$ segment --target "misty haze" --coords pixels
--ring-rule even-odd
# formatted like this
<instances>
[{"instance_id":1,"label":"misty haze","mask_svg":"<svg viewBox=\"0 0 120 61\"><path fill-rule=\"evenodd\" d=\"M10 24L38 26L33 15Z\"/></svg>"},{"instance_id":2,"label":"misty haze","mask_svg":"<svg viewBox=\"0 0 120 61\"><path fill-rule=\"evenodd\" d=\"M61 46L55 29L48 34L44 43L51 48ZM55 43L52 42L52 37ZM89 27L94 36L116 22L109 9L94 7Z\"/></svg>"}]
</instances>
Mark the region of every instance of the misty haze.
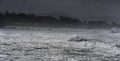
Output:
<instances>
[{"instance_id":1,"label":"misty haze","mask_svg":"<svg viewBox=\"0 0 120 61\"><path fill-rule=\"evenodd\" d=\"M0 61L120 61L120 7L120 1L118 0L0 0Z\"/></svg>"}]
</instances>

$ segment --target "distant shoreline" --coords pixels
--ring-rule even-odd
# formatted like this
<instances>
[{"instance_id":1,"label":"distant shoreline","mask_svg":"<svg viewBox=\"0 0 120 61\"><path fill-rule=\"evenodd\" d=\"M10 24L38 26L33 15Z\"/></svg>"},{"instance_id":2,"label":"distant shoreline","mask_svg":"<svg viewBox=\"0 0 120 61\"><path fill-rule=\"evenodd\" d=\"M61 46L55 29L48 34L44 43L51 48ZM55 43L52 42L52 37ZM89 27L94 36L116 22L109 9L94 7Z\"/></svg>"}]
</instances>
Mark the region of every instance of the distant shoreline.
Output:
<instances>
[{"instance_id":1,"label":"distant shoreline","mask_svg":"<svg viewBox=\"0 0 120 61\"><path fill-rule=\"evenodd\" d=\"M119 27L120 25L112 21L105 21L101 20L97 21L93 20L93 21L84 20L80 20L78 19L65 16L59 16L59 18L57 18L50 16L36 16L33 14L27 14L21 13L17 14L13 12L14 13L5 12L7 13L2 14L4 13L0 13L0 28L24 28L22 29L27 28L25 29L29 28L27 29L32 28L39 28L43 27L52 28L89 28L87 29L92 28L108 28L115 27Z\"/></svg>"}]
</instances>

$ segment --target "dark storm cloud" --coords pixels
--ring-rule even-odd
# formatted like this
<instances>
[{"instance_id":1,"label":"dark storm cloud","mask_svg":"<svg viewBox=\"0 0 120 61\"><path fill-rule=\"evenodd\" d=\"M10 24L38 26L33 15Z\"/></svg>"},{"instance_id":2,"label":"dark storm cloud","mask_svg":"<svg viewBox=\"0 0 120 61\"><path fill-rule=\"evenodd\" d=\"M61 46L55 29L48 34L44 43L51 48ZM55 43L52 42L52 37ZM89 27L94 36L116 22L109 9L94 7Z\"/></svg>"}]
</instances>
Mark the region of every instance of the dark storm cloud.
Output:
<instances>
[{"instance_id":1,"label":"dark storm cloud","mask_svg":"<svg viewBox=\"0 0 120 61\"><path fill-rule=\"evenodd\" d=\"M60 15L64 15L77 17L84 16L120 16L120 0L0 0L0 5L1 3L0 10L1 11L5 11L7 10L13 12L19 12L32 13L46 15L54 15L52 16Z\"/></svg>"},{"instance_id":2,"label":"dark storm cloud","mask_svg":"<svg viewBox=\"0 0 120 61\"><path fill-rule=\"evenodd\" d=\"M3 2L3 0L0 0L0 6Z\"/></svg>"}]
</instances>

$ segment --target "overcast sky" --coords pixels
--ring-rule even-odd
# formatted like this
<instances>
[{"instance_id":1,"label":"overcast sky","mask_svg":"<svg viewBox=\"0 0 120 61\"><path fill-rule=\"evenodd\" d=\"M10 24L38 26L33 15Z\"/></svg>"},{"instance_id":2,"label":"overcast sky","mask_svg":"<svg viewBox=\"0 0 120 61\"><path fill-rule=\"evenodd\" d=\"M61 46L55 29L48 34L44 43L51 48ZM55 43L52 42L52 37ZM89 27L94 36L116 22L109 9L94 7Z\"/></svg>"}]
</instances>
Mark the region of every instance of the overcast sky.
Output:
<instances>
[{"instance_id":1,"label":"overcast sky","mask_svg":"<svg viewBox=\"0 0 120 61\"><path fill-rule=\"evenodd\" d=\"M42 15L65 15L77 17L82 16L120 16L120 0L0 0L0 11L3 12L7 10L11 12L20 12L31 13L39 15L41 14Z\"/></svg>"}]
</instances>

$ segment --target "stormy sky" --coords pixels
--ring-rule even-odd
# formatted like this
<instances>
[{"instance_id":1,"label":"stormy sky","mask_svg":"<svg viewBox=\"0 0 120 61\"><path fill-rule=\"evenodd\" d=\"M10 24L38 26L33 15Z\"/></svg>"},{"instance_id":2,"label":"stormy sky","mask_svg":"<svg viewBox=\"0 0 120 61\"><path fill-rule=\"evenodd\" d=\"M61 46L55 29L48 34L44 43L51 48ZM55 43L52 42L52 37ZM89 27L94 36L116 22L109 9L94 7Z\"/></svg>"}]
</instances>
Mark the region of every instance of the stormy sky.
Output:
<instances>
[{"instance_id":1,"label":"stormy sky","mask_svg":"<svg viewBox=\"0 0 120 61\"><path fill-rule=\"evenodd\" d=\"M76 17L85 16L120 16L120 0L0 0L0 12L4 12L8 10L8 11L13 12L17 12L17 13L21 12L26 13L32 13L38 15L50 15L55 16L59 15L72 16Z\"/></svg>"}]
</instances>

